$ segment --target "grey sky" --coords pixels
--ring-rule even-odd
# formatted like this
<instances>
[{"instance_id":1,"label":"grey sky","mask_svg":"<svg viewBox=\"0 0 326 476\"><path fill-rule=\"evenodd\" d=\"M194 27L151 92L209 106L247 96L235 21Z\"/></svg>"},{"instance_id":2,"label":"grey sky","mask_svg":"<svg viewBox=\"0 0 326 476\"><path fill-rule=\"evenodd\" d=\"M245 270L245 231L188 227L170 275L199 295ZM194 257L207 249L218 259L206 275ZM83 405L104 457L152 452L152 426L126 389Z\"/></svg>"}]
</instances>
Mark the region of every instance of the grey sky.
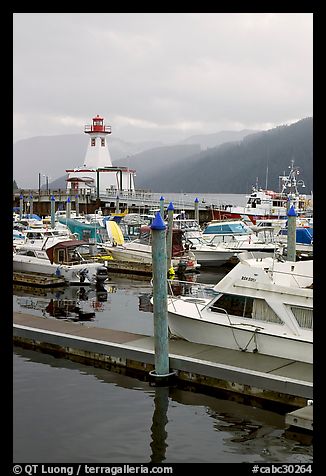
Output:
<instances>
[{"instance_id":1,"label":"grey sky","mask_svg":"<svg viewBox=\"0 0 326 476\"><path fill-rule=\"evenodd\" d=\"M217 132L222 130L265 129L292 122L313 115L313 13L80 13L15 13L13 17L14 141L34 136L82 133L84 125L90 123L92 117L97 114L104 116L106 124L112 125L112 136L127 141L160 140L166 143L196 134Z\"/></svg>"}]
</instances>

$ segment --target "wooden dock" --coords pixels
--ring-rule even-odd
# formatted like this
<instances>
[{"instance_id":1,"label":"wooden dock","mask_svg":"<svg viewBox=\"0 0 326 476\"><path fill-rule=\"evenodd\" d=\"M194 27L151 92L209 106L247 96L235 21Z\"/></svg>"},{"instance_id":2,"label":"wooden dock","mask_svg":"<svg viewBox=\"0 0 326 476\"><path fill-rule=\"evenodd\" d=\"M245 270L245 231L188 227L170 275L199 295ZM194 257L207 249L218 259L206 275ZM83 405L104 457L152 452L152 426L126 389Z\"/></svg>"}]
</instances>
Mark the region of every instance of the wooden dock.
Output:
<instances>
[{"instance_id":1,"label":"wooden dock","mask_svg":"<svg viewBox=\"0 0 326 476\"><path fill-rule=\"evenodd\" d=\"M298 409L286 414L285 421L287 425L301 429L312 431L313 429L313 405L308 405Z\"/></svg>"},{"instance_id":2,"label":"wooden dock","mask_svg":"<svg viewBox=\"0 0 326 476\"><path fill-rule=\"evenodd\" d=\"M35 273L13 272L13 283L18 284L33 286L44 287L54 287L66 285L67 283L63 276L55 276Z\"/></svg>"},{"instance_id":3,"label":"wooden dock","mask_svg":"<svg viewBox=\"0 0 326 476\"><path fill-rule=\"evenodd\" d=\"M108 260L106 265L109 272L119 273L131 275L141 275L148 276L152 275L152 265L148 263L145 263L126 261Z\"/></svg>"},{"instance_id":4,"label":"wooden dock","mask_svg":"<svg viewBox=\"0 0 326 476\"><path fill-rule=\"evenodd\" d=\"M187 390L197 390L217 396L230 397L240 402L262 407L284 414L292 410L305 407L313 397L313 373L311 364L266 355L243 352L206 345L197 344L178 339L169 339L169 361L171 371L175 372L177 385ZM150 371L155 369L154 337L103 328L81 326L74 323L58 320L42 318L23 313L13 312L13 337L15 345L33 349L119 372L123 371L147 379Z\"/></svg>"}]
</instances>

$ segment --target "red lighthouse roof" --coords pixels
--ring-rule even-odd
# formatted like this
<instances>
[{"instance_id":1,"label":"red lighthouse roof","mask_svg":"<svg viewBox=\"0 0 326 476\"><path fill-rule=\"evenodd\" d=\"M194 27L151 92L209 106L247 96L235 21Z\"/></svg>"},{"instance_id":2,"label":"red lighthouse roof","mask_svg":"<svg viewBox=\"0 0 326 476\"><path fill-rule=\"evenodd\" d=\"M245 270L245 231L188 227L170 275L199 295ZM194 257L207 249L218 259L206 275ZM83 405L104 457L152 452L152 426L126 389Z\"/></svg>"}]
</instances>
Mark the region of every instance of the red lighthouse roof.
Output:
<instances>
[{"instance_id":1,"label":"red lighthouse roof","mask_svg":"<svg viewBox=\"0 0 326 476\"><path fill-rule=\"evenodd\" d=\"M103 124L104 118L97 115L98 116L92 118L92 125L86 125L83 132L87 133L98 132L106 134L110 134L111 132L111 126L106 126Z\"/></svg>"}]
</instances>

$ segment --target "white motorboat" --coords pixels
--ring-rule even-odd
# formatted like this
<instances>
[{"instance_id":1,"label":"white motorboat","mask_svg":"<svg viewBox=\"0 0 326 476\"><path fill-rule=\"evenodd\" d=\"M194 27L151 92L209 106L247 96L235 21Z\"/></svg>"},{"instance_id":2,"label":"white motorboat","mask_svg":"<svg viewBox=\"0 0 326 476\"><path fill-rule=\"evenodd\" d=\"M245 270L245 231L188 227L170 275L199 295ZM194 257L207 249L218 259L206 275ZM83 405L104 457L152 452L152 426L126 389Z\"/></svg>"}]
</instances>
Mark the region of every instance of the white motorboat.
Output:
<instances>
[{"instance_id":1,"label":"white motorboat","mask_svg":"<svg viewBox=\"0 0 326 476\"><path fill-rule=\"evenodd\" d=\"M190 248L189 249L193 252L198 263L203 267L216 267L221 266L229 262L233 258L237 257L237 252L233 250L226 247L225 244L213 244L209 243L199 236L195 237L187 238L185 246Z\"/></svg>"},{"instance_id":2,"label":"white motorboat","mask_svg":"<svg viewBox=\"0 0 326 476\"><path fill-rule=\"evenodd\" d=\"M277 250L281 247L281 244L275 240L273 229L270 227L261 227L258 231L257 227L256 232L241 219L231 219L227 220L212 220L211 222L207 223L203 230L203 238L210 244L222 244L227 249L238 253L246 251L256 251L273 252Z\"/></svg>"},{"instance_id":3,"label":"white motorboat","mask_svg":"<svg viewBox=\"0 0 326 476\"><path fill-rule=\"evenodd\" d=\"M172 281L170 284L171 295L168 296L168 321L171 334L189 341L204 344L237 350L264 354L302 362L313 363L313 261L309 260L300 262L280 261L272 257L264 258L249 258L240 254L240 261L225 277L210 289L208 294L201 294L198 290L198 284L189 286L187 295L177 296L173 293Z\"/></svg>"},{"instance_id":4,"label":"white motorboat","mask_svg":"<svg viewBox=\"0 0 326 476\"><path fill-rule=\"evenodd\" d=\"M139 238L121 245L111 246L107 246L104 242L103 245L111 254L114 260L121 261L137 262L139 263L152 264L151 228L147 225L143 225L140 230L140 234ZM173 229L172 238L172 254L171 265L177 272L195 272L200 266L193 252L184 248L183 242L183 230Z\"/></svg>"},{"instance_id":5,"label":"white motorboat","mask_svg":"<svg viewBox=\"0 0 326 476\"><path fill-rule=\"evenodd\" d=\"M89 247L89 243L81 240L61 240L50 246L46 247L46 243L42 246L28 245L21 246L17 251L13 253L13 271L29 273L35 273L49 275L63 276L68 283L73 284L102 284L107 280L108 276L107 268L100 264L96 258L85 259L82 253L82 248Z\"/></svg>"}]
</instances>

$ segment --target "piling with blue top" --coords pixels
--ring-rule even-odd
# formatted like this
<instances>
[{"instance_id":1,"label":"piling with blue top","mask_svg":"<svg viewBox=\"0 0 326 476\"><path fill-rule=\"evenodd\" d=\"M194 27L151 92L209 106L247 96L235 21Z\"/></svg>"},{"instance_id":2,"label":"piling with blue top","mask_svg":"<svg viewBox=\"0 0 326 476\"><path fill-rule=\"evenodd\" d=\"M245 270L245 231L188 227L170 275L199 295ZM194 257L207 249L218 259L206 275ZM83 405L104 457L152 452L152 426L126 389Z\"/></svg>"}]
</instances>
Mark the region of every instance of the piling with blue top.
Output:
<instances>
[{"instance_id":1,"label":"piling with blue top","mask_svg":"<svg viewBox=\"0 0 326 476\"><path fill-rule=\"evenodd\" d=\"M116 204L115 213L120 213L119 197L117 194L116 200Z\"/></svg>"},{"instance_id":2,"label":"piling with blue top","mask_svg":"<svg viewBox=\"0 0 326 476\"><path fill-rule=\"evenodd\" d=\"M297 215L295 211L294 206L292 205L289 210L287 214L288 218L287 227L287 261L291 261L295 262L296 260L296 219Z\"/></svg>"},{"instance_id":3,"label":"piling with blue top","mask_svg":"<svg viewBox=\"0 0 326 476\"><path fill-rule=\"evenodd\" d=\"M23 215L24 209L24 201L23 196L24 195L20 194L20 201L19 212L20 218L21 220Z\"/></svg>"},{"instance_id":4,"label":"piling with blue top","mask_svg":"<svg viewBox=\"0 0 326 476\"><path fill-rule=\"evenodd\" d=\"M71 215L71 200L69 195L66 202L66 218L69 219L70 219Z\"/></svg>"},{"instance_id":5,"label":"piling with blue top","mask_svg":"<svg viewBox=\"0 0 326 476\"><path fill-rule=\"evenodd\" d=\"M196 198L194 202L195 206L195 219L198 224L199 224L199 201L197 197Z\"/></svg>"},{"instance_id":6,"label":"piling with blue top","mask_svg":"<svg viewBox=\"0 0 326 476\"><path fill-rule=\"evenodd\" d=\"M31 194L29 198L30 198L30 217L33 213L33 195Z\"/></svg>"},{"instance_id":7,"label":"piling with blue top","mask_svg":"<svg viewBox=\"0 0 326 476\"><path fill-rule=\"evenodd\" d=\"M55 198L52 194L51 199L51 227L54 228L55 226Z\"/></svg>"},{"instance_id":8,"label":"piling with blue top","mask_svg":"<svg viewBox=\"0 0 326 476\"><path fill-rule=\"evenodd\" d=\"M76 194L75 199L75 205L76 217L79 217L79 196L80 195Z\"/></svg>"},{"instance_id":9,"label":"piling with blue top","mask_svg":"<svg viewBox=\"0 0 326 476\"><path fill-rule=\"evenodd\" d=\"M162 195L160 198L160 213L162 218L164 219L164 201L165 199Z\"/></svg>"},{"instance_id":10,"label":"piling with blue top","mask_svg":"<svg viewBox=\"0 0 326 476\"><path fill-rule=\"evenodd\" d=\"M172 374L169 371L168 329L167 308L167 266L166 243L166 226L159 212L158 211L151 225L152 235L152 259L153 291L153 310L154 332L155 366L155 371L150 372L150 376L160 380L170 378Z\"/></svg>"},{"instance_id":11,"label":"piling with blue top","mask_svg":"<svg viewBox=\"0 0 326 476\"><path fill-rule=\"evenodd\" d=\"M166 241L167 243L167 270L170 270L171 266L172 254L172 236L173 230L172 232L173 226L173 217L174 207L172 202L170 202L167 208L168 214L168 225Z\"/></svg>"}]
</instances>

